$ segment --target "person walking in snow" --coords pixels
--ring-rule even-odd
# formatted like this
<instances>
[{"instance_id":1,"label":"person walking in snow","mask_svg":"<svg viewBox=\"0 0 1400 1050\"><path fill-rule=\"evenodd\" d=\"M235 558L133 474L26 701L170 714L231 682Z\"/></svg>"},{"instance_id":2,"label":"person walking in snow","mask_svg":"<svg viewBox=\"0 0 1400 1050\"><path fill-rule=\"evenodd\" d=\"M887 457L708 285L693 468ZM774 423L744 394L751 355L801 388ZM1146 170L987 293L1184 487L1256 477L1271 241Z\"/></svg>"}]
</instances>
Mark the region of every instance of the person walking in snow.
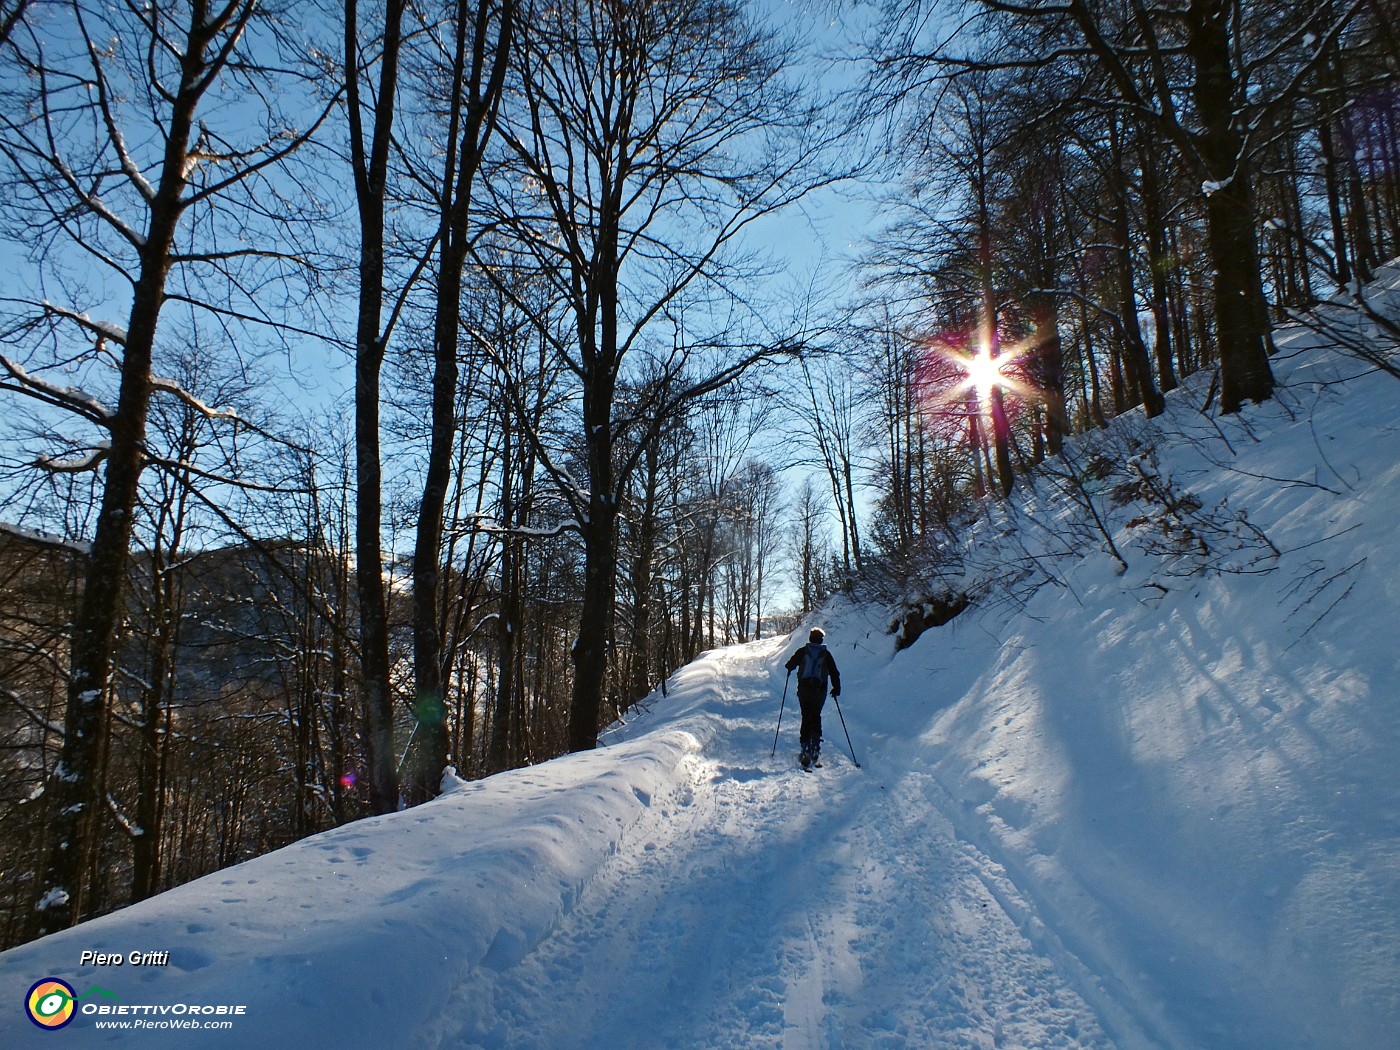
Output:
<instances>
[{"instance_id":1,"label":"person walking in snow","mask_svg":"<svg viewBox=\"0 0 1400 1050\"><path fill-rule=\"evenodd\" d=\"M802 715L800 734L801 751L800 760L804 770L820 764L819 759L822 732L821 713L826 699L829 679L832 697L839 697L841 692L840 674L834 659L824 643L825 633L819 628L812 628L807 644L796 651L785 664L790 677L794 669L798 671L797 693Z\"/></svg>"}]
</instances>

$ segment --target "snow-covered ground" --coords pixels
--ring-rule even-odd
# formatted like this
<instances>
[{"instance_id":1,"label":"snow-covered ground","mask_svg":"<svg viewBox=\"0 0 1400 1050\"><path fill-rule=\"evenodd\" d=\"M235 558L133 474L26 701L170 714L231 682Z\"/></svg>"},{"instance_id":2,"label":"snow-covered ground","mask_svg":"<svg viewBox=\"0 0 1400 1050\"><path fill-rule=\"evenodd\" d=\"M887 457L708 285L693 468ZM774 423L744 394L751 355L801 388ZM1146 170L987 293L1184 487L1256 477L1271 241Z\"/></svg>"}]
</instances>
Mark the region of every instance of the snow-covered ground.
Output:
<instances>
[{"instance_id":1,"label":"snow-covered ground","mask_svg":"<svg viewBox=\"0 0 1400 1050\"><path fill-rule=\"evenodd\" d=\"M1314 338L1297 329L1282 338L1280 398L1227 420L1200 414L1204 386L1179 391L1163 419L1127 422L1145 465L1230 528L1210 541L1219 556L1147 554L1162 522L1089 486L1127 570L1106 553L1052 556L1072 525L1045 485L1025 495L1015 547L1054 579L1023 602L988 600L896 655L885 610L837 604L821 617L846 685L841 702L858 769L834 706L827 704L825 768L809 774L795 768L797 712L789 694L776 756L771 756L787 656L806 633L705 654L597 751L463 785L427 806L331 831L0 957L0 1045L600 1048L1165 1048L1169 1050L1375 1050L1400 1045L1400 584L1394 549L1400 515L1400 383L1339 354L1307 349ZM39 1031L24 1015L25 990L46 976L66 979L78 994L76 1019L60 1034ZM231 1030L99 1029L97 1023L190 1020L233 1020ZM80 965L83 952L169 952L167 965ZM970 540L984 554L1003 539L1010 519L982 524ZM241 1014L192 1014L187 1008L223 1006Z\"/></svg>"}]
</instances>

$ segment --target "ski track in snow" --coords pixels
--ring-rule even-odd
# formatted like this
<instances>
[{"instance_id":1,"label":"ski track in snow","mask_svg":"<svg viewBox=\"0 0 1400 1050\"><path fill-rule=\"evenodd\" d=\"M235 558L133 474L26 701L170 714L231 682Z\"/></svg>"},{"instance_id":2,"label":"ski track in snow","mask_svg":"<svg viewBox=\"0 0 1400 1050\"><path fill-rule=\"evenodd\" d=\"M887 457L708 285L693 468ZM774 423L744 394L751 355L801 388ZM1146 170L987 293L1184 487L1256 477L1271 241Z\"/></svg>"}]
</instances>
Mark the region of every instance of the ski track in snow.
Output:
<instances>
[{"instance_id":1,"label":"ski track in snow","mask_svg":"<svg viewBox=\"0 0 1400 1050\"><path fill-rule=\"evenodd\" d=\"M886 785L877 771L855 769L826 724L826 767L805 775L785 751L771 759L774 659L757 659L751 649L709 655L714 686L733 708L690 764L691 779L670 796L642 800L649 808L549 937L511 967L475 969L417 1041L421 1047L806 1048L1092 1048L1136 1045L1137 1038L1115 1041L1076 983L1074 967L999 866L954 834L930 775L914 772ZM792 750L795 724L779 746Z\"/></svg>"}]
</instances>

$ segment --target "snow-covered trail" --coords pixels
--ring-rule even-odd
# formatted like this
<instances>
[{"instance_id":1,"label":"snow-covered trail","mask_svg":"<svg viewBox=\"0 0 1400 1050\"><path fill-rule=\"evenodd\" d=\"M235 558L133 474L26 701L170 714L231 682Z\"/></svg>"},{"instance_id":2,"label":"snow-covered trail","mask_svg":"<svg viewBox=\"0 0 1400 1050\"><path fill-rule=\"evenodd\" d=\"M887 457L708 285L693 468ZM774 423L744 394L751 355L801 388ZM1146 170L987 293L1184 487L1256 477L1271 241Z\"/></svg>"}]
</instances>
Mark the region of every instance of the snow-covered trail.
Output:
<instances>
[{"instance_id":1,"label":"snow-covered trail","mask_svg":"<svg viewBox=\"0 0 1400 1050\"><path fill-rule=\"evenodd\" d=\"M888 641L853 617L835 649L849 678L843 706L864 769L853 766L834 704L827 704L825 768L804 774L795 763L797 711L788 703L777 756L771 756L788 638L711 652L673 676L669 695L590 753L455 787L429 806L336 829L0 956L0 984L16 996L45 975L68 980L85 1003L64 1038L72 1045L230 1046L230 1032L110 1025L113 1017L165 1024L170 1004L239 1004L236 1045L607 1050L618 1048L783 1048L787 1050L875 1047L1174 1050L1186 1045L1156 1035L1118 983L1074 959L1005 869L974 845L977 829L935 779L918 726L933 704L921 657L884 676ZM138 947L169 951L170 966L152 970L82 964L81 951L128 952ZM22 1014L0 1015L0 1045L28 1045L34 1034ZM96 1014L95 986L102 992L121 1014ZM963 686L943 672L938 689L957 696Z\"/></svg>"},{"instance_id":2,"label":"snow-covered trail","mask_svg":"<svg viewBox=\"0 0 1400 1050\"><path fill-rule=\"evenodd\" d=\"M644 800L648 808L549 937L512 965L474 969L435 1021L422 1030L422 1045L448 1047L767 1047L794 1050L829 1047L1101 1047L1146 1045L1129 1014L1091 986L998 865L958 837L942 812L932 776L906 767L909 749L888 741L858 769L852 765L835 708L828 702L824 768L807 775L793 763L797 724L786 716L778 756L769 758L782 679L780 641L715 652L681 674L684 690L712 694L695 722L677 719L705 741L672 792ZM864 726L857 704L848 698L846 714L854 735Z\"/></svg>"}]
</instances>

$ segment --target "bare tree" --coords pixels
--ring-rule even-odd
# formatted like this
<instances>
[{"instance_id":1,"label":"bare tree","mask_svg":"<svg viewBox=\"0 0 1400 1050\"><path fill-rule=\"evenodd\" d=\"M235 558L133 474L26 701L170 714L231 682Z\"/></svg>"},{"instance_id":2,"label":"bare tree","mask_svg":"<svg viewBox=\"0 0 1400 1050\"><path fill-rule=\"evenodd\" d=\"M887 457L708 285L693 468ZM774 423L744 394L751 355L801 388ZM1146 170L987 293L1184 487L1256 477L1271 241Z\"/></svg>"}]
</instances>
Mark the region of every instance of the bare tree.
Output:
<instances>
[{"instance_id":1,"label":"bare tree","mask_svg":"<svg viewBox=\"0 0 1400 1050\"><path fill-rule=\"evenodd\" d=\"M46 294L17 308L30 311L30 323L13 331L29 360L1 358L0 386L58 410L100 433L83 458L48 462L50 469L105 468L98 514L87 556L85 587L74 618L62 759L45 786L54 808L53 840L35 919L35 933L77 922L86 909L84 881L100 803L98 775L107 729L111 674L121 616L139 479L148 461L145 444L149 406L157 394L192 400L177 384L153 374L152 361L162 309L176 299L229 325L272 304L242 310L248 287L263 284L257 267L272 260L286 276L299 261L290 252L249 247L241 235L258 222L287 230L274 202L257 199L286 157L301 146L329 109L325 105L304 124L279 111L269 81L279 77L291 106L313 97L314 69L302 69L302 95L289 89L296 70L291 63L262 64L279 25L261 14L257 0L118 6L75 1L47 6L45 20L9 22L0 149L6 166L4 214L12 236L30 245L44 283L64 284L62 255L72 251L130 295L124 325L98 320L88 312L110 306L93 284L74 282L72 303L55 303ZM55 366L99 382L109 368L118 375L115 403L44 375L46 353ZM244 107L266 108L255 119Z\"/></svg>"},{"instance_id":2,"label":"bare tree","mask_svg":"<svg viewBox=\"0 0 1400 1050\"><path fill-rule=\"evenodd\" d=\"M767 462L751 459L746 461L735 477L727 508L728 551L725 561L726 605L726 636L728 640L743 642L763 636L765 578L769 577L777 533L774 518L781 510L781 484L777 470Z\"/></svg>"},{"instance_id":3,"label":"bare tree","mask_svg":"<svg viewBox=\"0 0 1400 1050\"><path fill-rule=\"evenodd\" d=\"M352 166L359 221L358 298L355 347L356 493L356 582L360 613L363 704L368 724L370 802L375 813L393 812L399 795L394 756L394 709L390 672L388 606L383 573L383 492L380 438L380 377L387 345L398 311L385 321L385 229L390 151L396 110L405 0L386 0L383 27L370 59L363 56L358 19L358 0L344 0L344 63ZM371 100L364 100L361 84L365 64L378 62L378 82ZM365 132L365 109L372 111L368 139Z\"/></svg>"},{"instance_id":4,"label":"bare tree","mask_svg":"<svg viewBox=\"0 0 1400 1050\"><path fill-rule=\"evenodd\" d=\"M81 590L81 552L53 537L6 526L0 529L0 730L6 743L0 749L0 820L7 831L0 842L0 864L9 872L31 872L48 844L49 807L41 793L59 757L70 658L67 630ZM22 940L32 923L33 894L29 878L7 878L0 888L0 908L3 912L0 940L6 947Z\"/></svg>"},{"instance_id":5,"label":"bare tree","mask_svg":"<svg viewBox=\"0 0 1400 1050\"><path fill-rule=\"evenodd\" d=\"M409 794L411 802L436 796L449 755L440 598L443 519L453 458L457 412L463 272L469 251L469 217L473 186L495 124L516 17L515 0L458 0L451 23L452 50L446 71L449 89L446 149L438 201L439 210L437 291L434 330L434 366L428 462L417 522L414 555L414 630L415 720L420 739Z\"/></svg>"},{"instance_id":6,"label":"bare tree","mask_svg":"<svg viewBox=\"0 0 1400 1050\"><path fill-rule=\"evenodd\" d=\"M804 403L801 419L807 435L815 448L815 457L823 469L828 480L832 504L841 530L843 569L848 582L864 570L855 483L858 466L856 462L860 423L856 397L857 387L853 381L849 364L843 358L825 359L817 368L805 360L802 365Z\"/></svg>"},{"instance_id":7,"label":"bare tree","mask_svg":"<svg viewBox=\"0 0 1400 1050\"><path fill-rule=\"evenodd\" d=\"M30 0L14 0L13 3L0 4L0 47L8 42L16 26L23 17L30 4Z\"/></svg>"},{"instance_id":8,"label":"bare tree","mask_svg":"<svg viewBox=\"0 0 1400 1050\"><path fill-rule=\"evenodd\" d=\"M585 551L585 573L570 719L570 747L576 751L596 746L608 659L607 640L618 576L616 524L626 480L666 421L683 403L724 386L756 363L789 351L789 345L752 342L742 346L726 333L728 307L706 306L715 334L665 339L657 331L669 313L695 323L705 291L720 292L734 275L732 252L738 233L755 219L799 197L821 177L813 171L819 115L784 83L785 54L771 39L748 25L740 9L718 0L568 0L522 8L531 31L523 36L514 102L502 112L501 131L511 150L507 176L492 181L500 220L513 236L520 264L548 275L570 320L568 337L554 346L576 378L586 478L575 478L541 446L541 461L572 508ZM630 356L650 357L663 377L695 376L690 383L664 382L625 419L615 415L615 396ZM631 429L637 434L619 455L619 438Z\"/></svg>"},{"instance_id":9,"label":"bare tree","mask_svg":"<svg viewBox=\"0 0 1400 1050\"><path fill-rule=\"evenodd\" d=\"M806 613L818 607L831 591L827 571L830 560L830 550L824 526L829 507L813 478L807 477L803 482L795 498L793 522L790 527L790 547L795 564L801 602L801 612Z\"/></svg>"},{"instance_id":10,"label":"bare tree","mask_svg":"<svg viewBox=\"0 0 1400 1050\"><path fill-rule=\"evenodd\" d=\"M1066 47L1080 47L1098 59L1118 98L1175 150L1200 181L1214 273L1214 293L1221 371L1221 407L1226 413L1238 410L1243 402L1270 398L1274 380L1268 362L1270 344L1258 245L1254 161L1284 112L1324 64L1337 39L1365 6L1365 0L1318 0L1290 9L1199 0L1184 5L1152 2L1125 8L1089 0L1044 7L986 0L987 8L1025 20L1054 19L1067 30Z\"/></svg>"},{"instance_id":11,"label":"bare tree","mask_svg":"<svg viewBox=\"0 0 1400 1050\"><path fill-rule=\"evenodd\" d=\"M1129 6L1090 0L1071 0L1053 4L1019 3L1014 0L972 0L968 35L925 49L915 47L907 28L928 13L928 4L901 5L899 17L906 32L886 35L895 45L883 49L881 69L885 85L926 84L942 75L980 74L983 70L1078 64L1092 58L1109 88L1100 92L1089 77L1081 102L1106 110L1127 110L1173 151L1198 182L1212 263L1223 411L1234 412L1245 402L1268 399L1273 389L1268 323L1258 248L1255 161L1286 110L1324 64L1328 51L1367 1L1314 0L1283 15L1280 7L1197 0L1183 4L1154 0Z\"/></svg>"}]
</instances>

